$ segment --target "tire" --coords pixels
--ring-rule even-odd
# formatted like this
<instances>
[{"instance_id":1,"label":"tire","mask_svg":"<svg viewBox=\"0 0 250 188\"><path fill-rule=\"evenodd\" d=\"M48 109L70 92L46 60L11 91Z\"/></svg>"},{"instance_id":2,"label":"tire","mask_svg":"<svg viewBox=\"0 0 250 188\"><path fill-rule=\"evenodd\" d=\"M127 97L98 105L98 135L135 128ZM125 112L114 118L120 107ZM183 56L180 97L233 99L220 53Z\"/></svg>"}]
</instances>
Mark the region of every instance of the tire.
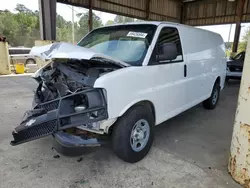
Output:
<instances>
[{"instance_id":1,"label":"tire","mask_svg":"<svg viewBox=\"0 0 250 188\"><path fill-rule=\"evenodd\" d=\"M26 64L36 64L36 61L34 59L30 58L26 60Z\"/></svg>"},{"instance_id":2,"label":"tire","mask_svg":"<svg viewBox=\"0 0 250 188\"><path fill-rule=\"evenodd\" d=\"M227 76L225 81L228 82L229 82L230 78L228 77Z\"/></svg>"},{"instance_id":3,"label":"tire","mask_svg":"<svg viewBox=\"0 0 250 188\"><path fill-rule=\"evenodd\" d=\"M118 120L114 126L114 129L112 133L112 146L115 153L119 158L125 161L130 163L134 163L139 161L145 157L149 151L152 145L154 137L154 130L155 122L153 114L150 105L144 104L146 105L140 104L133 107L129 110L120 118Z\"/></svg>"},{"instance_id":4,"label":"tire","mask_svg":"<svg viewBox=\"0 0 250 188\"><path fill-rule=\"evenodd\" d=\"M213 109L216 107L219 99L220 93L220 86L218 82L216 82L213 88L211 95L208 99L203 102L203 107L206 109L212 110Z\"/></svg>"}]
</instances>

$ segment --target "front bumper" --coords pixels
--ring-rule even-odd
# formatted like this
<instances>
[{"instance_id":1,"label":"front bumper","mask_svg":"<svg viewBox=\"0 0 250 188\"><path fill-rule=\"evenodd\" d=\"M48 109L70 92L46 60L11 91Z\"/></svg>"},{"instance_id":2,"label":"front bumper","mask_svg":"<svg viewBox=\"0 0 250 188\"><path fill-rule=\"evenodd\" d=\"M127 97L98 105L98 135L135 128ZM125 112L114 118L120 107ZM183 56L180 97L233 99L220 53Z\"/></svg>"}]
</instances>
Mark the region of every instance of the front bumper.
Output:
<instances>
[{"instance_id":1,"label":"front bumper","mask_svg":"<svg viewBox=\"0 0 250 188\"><path fill-rule=\"evenodd\" d=\"M66 132L61 131L59 132L58 132L53 135L54 139L53 147L57 152L66 156L78 156L93 151L95 147L106 145L110 142L109 141L107 138L90 138L82 136L78 136L66 133Z\"/></svg>"},{"instance_id":2,"label":"front bumper","mask_svg":"<svg viewBox=\"0 0 250 188\"><path fill-rule=\"evenodd\" d=\"M241 78L242 76L242 72L233 72L227 71L226 77L227 76L229 78Z\"/></svg>"},{"instance_id":3,"label":"front bumper","mask_svg":"<svg viewBox=\"0 0 250 188\"><path fill-rule=\"evenodd\" d=\"M242 76L242 67L235 66L231 66L227 65L227 69L226 76L228 78L241 78Z\"/></svg>"},{"instance_id":4,"label":"front bumper","mask_svg":"<svg viewBox=\"0 0 250 188\"><path fill-rule=\"evenodd\" d=\"M106 103L104 95L102 89L97 88L93 88L71 94L48 102L42 103L36 106L33 110L26 112L26 117L19 126L14 129L13 134L14 139L11 143L11 145L16 145L20 144L47 136L69 128L78 126L83 125L87 127L85 128L91 129L92 123L100 121L108 118ZM82 100L84 99L87 104L87 108L80 112L75 112L74 108L76 103Z\"/></svg>"}]
</instances>

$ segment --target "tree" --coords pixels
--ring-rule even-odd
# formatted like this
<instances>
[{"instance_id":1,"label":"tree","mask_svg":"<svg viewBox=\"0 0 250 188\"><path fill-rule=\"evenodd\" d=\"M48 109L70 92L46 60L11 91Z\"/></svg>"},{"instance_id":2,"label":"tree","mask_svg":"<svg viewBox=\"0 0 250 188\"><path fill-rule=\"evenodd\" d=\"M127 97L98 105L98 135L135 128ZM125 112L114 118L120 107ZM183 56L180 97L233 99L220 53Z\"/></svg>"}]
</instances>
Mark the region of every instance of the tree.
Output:
<instances>
[{"instance_id":1,"label":"tree","mask_svg":"<svg viewBox=\"0 0 250 188\"><path fill-rule=\"evenodd\" d=\"M114 24L114 21L112 20L108 20L105 25L110 25Z\"/></svg>"},{"instance_id":2,"label":"tree","mask_svg":"<svg viewBox=\"0 0 250 188\"><path fill-rule=\"evenodd\" d=\"M243 33L242 40L239 44L238 50L239 52L244 51L245 51L247 46L248 38L250 35L250 27L248 27L244 34Z\"/></svg>"},{"instance_id":3,"label":"tree","mask_svg":"<svg viewBox=\"0 0 250 188\"><path fill-rule=\"evenodd\" d=\"M40 38L39 11L33 11L29 9L22 4L17 4L15 10L16 12L14 13L7 10L0 10L0 35L5 36L7 40L11 46L25 46L30 47L34 46L34 41ZM56 17L56 31L57 41L72 42L72 22L66 20L61 16L57 14ZM80 17L79 22L74 22L75 34L75 40L78 41L85 35L89 32L88 24L89 18L89 12L84 13L80 13L76 15ZM121 23L137 21L135 19L118 15L112 20L108 20L105 25L110 25L116 23ZM93 13L93 29L100 27L103 25L100 17Z\"/></svg>"},{"instance_id":4,"label":"tree","mask_svg":"<svg viewBox=\"0 0 250 188\"><path fill-rule=\"evenodd\" d=\"M11 42L11 45L13 45L17 43L17 37L16 39L17 34L16 32L18 29L18 23L14 18L11 12L1 12L0 15L0 35L2 35L6 37L7 39L7 41Z\"/></svg>"},{"instance_id":5,"label":"tree","mask_svg":"<svg viewBox=\"0 0 250 188\"><path fill-rule=\"evenodd\" d=\"M124 17L119 15L117 15L114 19L114 23L124 23Z\"/></svg>"},{"instance_id":6,"label":"tree","mask_svg":"<svg viewBox=\"0 0 250 188\"><path fill-rule=\"evenodd\" d=\"M136 21L132 18L130 17L124 17L124 23L132 22Z\"/></svg>"},{"instance_id":7,"label":"tree","mask_svg":"<svg viewBox=\"0 0 250 188\"><path fill-rule=\"evenodd\" d=\"M17 13L13 13L9 11L1 11L0 14L0 34L4 35L7 39L8 42L13 46L33 46L34 44L34 40L40 38L39 29L39 19L38 12L32 12L32 11L21 4L17 4L16 8L14 9L18 12Z\"/></svg>"},{"instance_id":8,"label":"tree","mask_svg":"<svg viewBox=\"0 0 250 188\"><path fill-rule=\"evenodd\" d=\"M24 46L28 46L32 45L34 37L35 38L39 38L39 28L36 28L39 22L38 18L32 14L33 13L27 10L23 11L24 7L21 12L18 13L13 15L15 20L17 21L18 28L19 28L16 32L17 36L16 37L18 41L18 45ZM36 30L36 32L32 32L35 30Z\"/></svg>"},{"instance_id":9,"label":"tree","mask_svg":"<svg viewBox=\"0 0 250 188\"><path fill-rule=\"evenodd\" d=\"M33 11L21 4L17 4L15 9L17 13L13 13L7 10L0 11L0 34L6 37L8 42L12 46L25 46L30 47L34 46L34 41L41 38L40 37L39 15L39 11ZM71 42L71 22L66 21L62 16L56 14L56 24L57 40L62 41ZM77 30L77 22L75 25Z\"/></svg>"},{"instance_id":10,"label":"tree","mask_svg":"<svg viewBox=\"0 0 250 188\"><path fill-rule=\"evenodd\" d=\"M72 23L67 21L61 16L57 14L56 17L56 37L57 41L71 42L72 41L71 39L71 35L72 29L71 31L72 26L71 25Z\"/></svg>"},{"instance_id":11,"label":"tree","mask_svg":"<svg viewBox=\"0 0 250 188\"><path fill-rule=\"evenodd\" d=\"M80 14L80 19L78 23L79 27L77 30L76 35L76 39L79 40L85 35L87 34L89 30L88 26L89 14L87 11L86 13L78 14L79 16ZM101 19L101 18L96 15L97 14L92 13L92 17L93 19L92 21L93 25L93 29L103 26Z\"/></svg>"},{"instance_id":12,"label":"tree","mask_svg":"<svg viewBox=\"0 0 250 188\"><path fill-rule=\"evenodd\" d=\"M114 18L114 23L122 23L133 22L136 20L134 18L126 17L118 15Z\"/></svg>"},{"instance_id":13,"label":"tree","mask_svg":"<svg viewBox=\"0 0 250 188\"><path fill-rule=\"evenodd\" d=\"M231 42L225 42L225 45L226 49L230 49L232 47L233 43Z\"/></svg>"},{"instance_id":14,"label":"tree","mask_svg":"<svg viewBox=\"0 0 250 188\"><path fill-rule=\"evenodd\" d=\"M19 12L28 13L32 13L32 11L26 7L24 6L26 5L21 4L17 4L15 10Z\"/></svg>"}]
</instances>

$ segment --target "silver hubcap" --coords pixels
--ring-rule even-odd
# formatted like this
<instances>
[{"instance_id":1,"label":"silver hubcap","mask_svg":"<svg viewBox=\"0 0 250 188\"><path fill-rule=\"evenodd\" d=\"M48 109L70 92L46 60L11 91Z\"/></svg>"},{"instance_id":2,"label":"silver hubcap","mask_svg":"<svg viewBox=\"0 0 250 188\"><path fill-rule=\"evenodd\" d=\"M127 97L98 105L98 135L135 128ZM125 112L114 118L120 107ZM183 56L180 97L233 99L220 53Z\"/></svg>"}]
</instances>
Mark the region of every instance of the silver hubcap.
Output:
<instances>
[{"instance_id":1,"label":"silver hubcap","mask_svg":"<svg viewBox=\"0 0 250 188\"><path fill-rule=\"evenodd\" d=\"M216 89L213 95L212 100L212 104L215 105L217 101L218 97L218 89Z\"/></svg>"},{"instance_id":2,"label":"silver hubcap","mask_svg":"<svg viewBox=\"0 0 250 188\"><path fill-rule=\"evenodd\" d=\"M142 150L146 145L148 141L150 133L150 129L149 124L145 119L139 119L141 120L137 121L133 127L130 138L130 144L132 148L135 152L138 152Z\"/></svg>"}]
</instances>

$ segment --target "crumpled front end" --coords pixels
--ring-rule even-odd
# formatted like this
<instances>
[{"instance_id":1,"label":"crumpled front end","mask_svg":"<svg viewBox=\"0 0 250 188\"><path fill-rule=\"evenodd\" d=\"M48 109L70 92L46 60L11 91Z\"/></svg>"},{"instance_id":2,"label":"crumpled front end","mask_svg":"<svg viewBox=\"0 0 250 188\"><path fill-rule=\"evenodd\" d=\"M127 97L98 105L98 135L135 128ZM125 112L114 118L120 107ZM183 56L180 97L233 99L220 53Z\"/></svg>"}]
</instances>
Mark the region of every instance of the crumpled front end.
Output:
<instances>
[{"instance_id":1,"label":"crumpled front end","mask_svg":"<svg viewBox=\"0 0 250 188\"><path fill-rule=\"evenodd\" d=\"M12 134L14 139L11 143L12 145L16 145L51 135L58 139L61 144L69 144L72 146L82 146L86 143L94 145L100 143L95 140L99 135L104 133L104 131L100 130L100 121L108 119L108 115L106 103L105 90L104 88L93 88L96 78L120 68L119 66L98 60L55 59L36 74L35 78L39 84L35 93L33 103L33 109L26 112L21 124L15 128Z\"/></svg>"},{"instance_id":2,"label":"crumpled front end","mask_svg":"<svg viewBox=\"0 0 250 188\"><path fill-rule=\"evenodd\" d=\"M11 143L12 145L16 145L50 135L56 133L56 132L65 130L79 126L84 126L89 129L92 129L93 123L109 118L108 117L105 100L102 89L92 88L94 89L88 89L81 91L53 100L43 103L38 104L33 110L26 112L25 118L19 126L13 131L13 135L14 139Z\"/></svg>"}]
</instances>

